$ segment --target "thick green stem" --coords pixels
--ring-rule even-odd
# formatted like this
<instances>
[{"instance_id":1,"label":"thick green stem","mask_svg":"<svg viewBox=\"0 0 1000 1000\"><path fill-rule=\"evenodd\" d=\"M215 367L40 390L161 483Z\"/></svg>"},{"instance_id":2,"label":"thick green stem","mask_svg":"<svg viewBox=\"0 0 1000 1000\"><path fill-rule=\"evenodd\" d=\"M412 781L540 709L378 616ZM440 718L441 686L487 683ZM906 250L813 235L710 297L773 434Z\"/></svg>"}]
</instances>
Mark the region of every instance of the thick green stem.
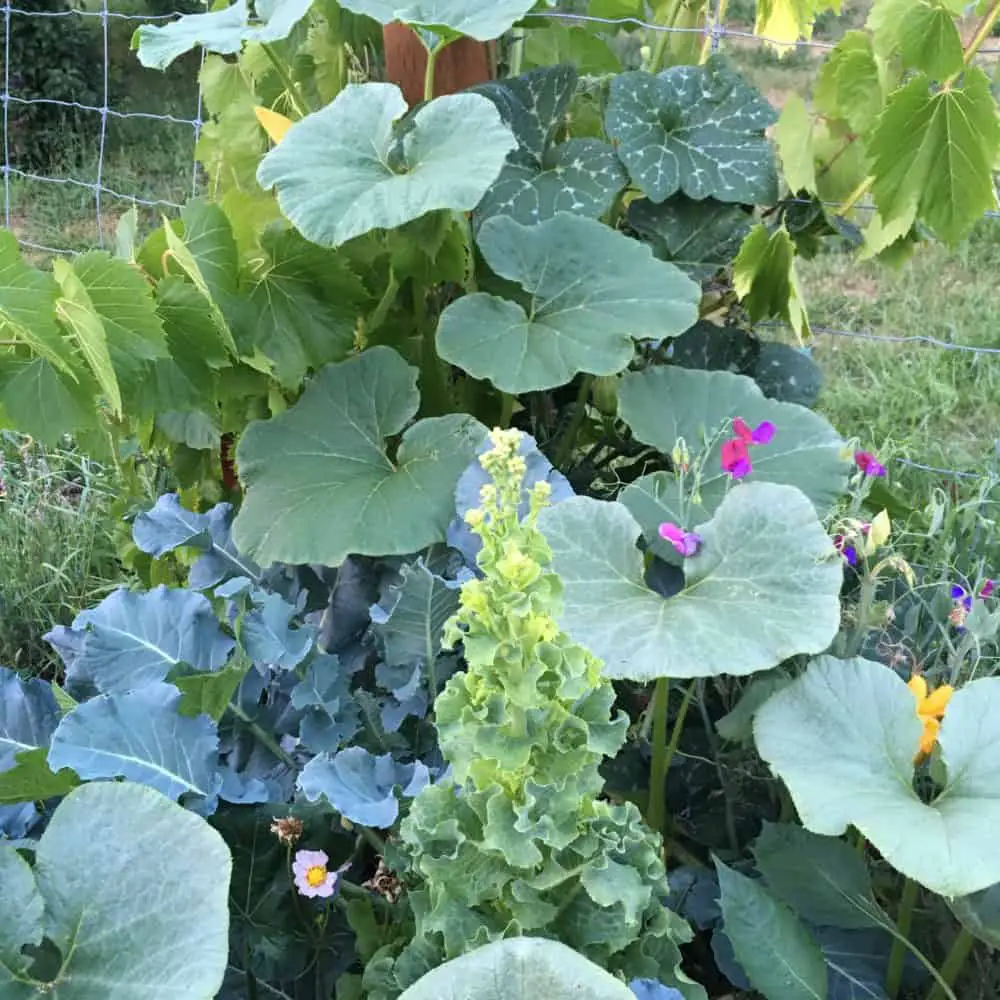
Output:
<instances>
[{"instance_id":1,"label":"thick green stem","mask_svg":"<svg viewBox=\"0 0 1000 1000\"><path fill-rule=\"evenodd\" d=\"M583 376L579 387L573 413L560 441L553 463L556 468L563 468L571 456L576 444L577 437L585 419L587 405L594 380L594 376L589 374Z\"/></svg>"},{"instance_id":2,"label":"thick green stem","mask_svg":"<svg viewBox=\"0 0 1000 1000\"><path fill-rule=\"evenodd\" d=\"M435 93L435 81L436 61L439 54L450 42L444 41L427 50L427 63L425 71L424 86L424 101L428 102L434 99Z\"/></svg>"},{"instance_id":3,"label":"thick green stem","mask_svg":"<svg viewBox=\"0 0 1000 1000\"><path fill-rule=\"evenodd\" d=\"M859 599L856 609L856 620L847 647L847 656L850 657L858 655L864 640L874 599L877 582L873 574L868 574L863 579Z\"/></svg>"},{"instance_id":4,"label":"thick green stem","mask_svg":"<svg viewBox=\"0 0 1000 1000\"><path fill-rule=\"evenodd\" d=\"M673 729L668 740L669 679L664 677L656 681L653 700L653 755L651 767L649 804L647 812L647 823L653 830L663 833L666 819L666 778L673 757L677 749L686 715L694 694L697 681L692 681L688 686L674 722Z\"/></svg>"},{"instance_id":5,"label":"thick green stem","mask_svg":"<svg viewBox=\"0 0 1000 1000\"><path fill-rule=\"evenodd\" d=\"M436 347L436 328L434 323L429 322L426 305L426 289L414 282L412 286L413 312L417 327L421 337L421 399L422 411L425 416L441 416L451 411L448 383L443 363L438 355Z\"/></svg>"},{"instance_id":6,"label":"thick green stem","mask_svg":"<svg viewBox=\"0 0 1000 1000\"><path fill-rule=\"evenodd\" d=\"M933 985L928 994L927 1000L945 1000L947 995L944 988L952 987L964 966L977 940L966 928L962 927L940 969L940 979Z\"/></svg>"},{"instance_id":7,"label":"thick green stem","mask_svg":"<svg viewBox=\"0 0 1000 1000\"><path fill-rule=\"evenodd\" d=\"M276 72L289 98L290 102L298 115L303 118L311 112L300 90L292 78L271 44L262 43L262 47Z\"/></svg>"},{"instance_id":8,"label":"thick green stem","mask_svg":"<svg viewBox=\"0 0 1000 1000\"><path fill-rule=\"evenodd\" d=\"M523 59L525 43L525 36L524 31L518 31L513 34L513 39L510 49L508 72L509 77L515 77L520 75L523 63Z\"/></svg>"},{"instance_id":9,"label":"thick green stem","mask_svg":"<svg viewBox=\"0 0 1000 1000\"><path fill-rule=\"evenodd\" d=\"M894 939L890 955L886 981L886 992L891 1000L897 1000L902 980L902 975L908 940L911 930L914 910L919 892L919 886L914 880L907 878L905 881L896 924L899 934Z\"/></svg>"}]
</instances>

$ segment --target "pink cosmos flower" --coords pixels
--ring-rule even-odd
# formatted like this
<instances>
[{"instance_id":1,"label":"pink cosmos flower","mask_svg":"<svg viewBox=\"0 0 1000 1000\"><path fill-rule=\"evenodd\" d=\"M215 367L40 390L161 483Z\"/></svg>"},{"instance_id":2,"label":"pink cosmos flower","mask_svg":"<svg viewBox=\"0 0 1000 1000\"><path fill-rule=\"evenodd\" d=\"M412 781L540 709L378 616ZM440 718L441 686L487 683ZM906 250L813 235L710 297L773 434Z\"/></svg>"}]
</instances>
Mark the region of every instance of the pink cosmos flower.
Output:
<instances>
[{"instance_id":1,"label":"pink cosmos flower","mask_svg":"<svg viewBox=\"0 0 1000 1000\"><path fill-rule=\"evenodd\" d=\"M768 444L773 439L776 432L775 425L769 421L764 421L752 430L741 417L735 417L732 426L734 433L747 445L753 444L758 445Z\"/></svg>"},{"instance_id":2,"label":"pink cosmos flower","mask_svg":"<svg viewBox=\"0 0 1000 1000\"><path fill-rule=\"evenodd\" d=\"M702 538L696 533L684 531L676 525L668 522L660 525L659 530L660 536L671 543L674 548L681 556L688 557L696 554L702 542Z\"/></svg>"},{"instance_id":3,"label":"pink cosmos flower","mask_svg":"<svg viewBox=\"0 0 1000 1000\"><path fill-rule=\"evenodd\" d=\"M857 466L866 476L875 477L884 477L886 474L886 468L880 464L872 453L865 451L857 451L854 456L854 461Z\"/></svg>"},{"instance_id":4,"label":"pink cosmos flower","mask_svg":"<svg viewBox=\"0 0 1000 1000\"><path fill-rule=\"evenodd\" d=\"M329 860L328 855L322 851L299 850L296 854L292 867L296 889L301 895L310 898L320 897L325 898L331 897L337 889L340 878L340 871L330 872L327 867Z\"/></svg>"}]
</instances>

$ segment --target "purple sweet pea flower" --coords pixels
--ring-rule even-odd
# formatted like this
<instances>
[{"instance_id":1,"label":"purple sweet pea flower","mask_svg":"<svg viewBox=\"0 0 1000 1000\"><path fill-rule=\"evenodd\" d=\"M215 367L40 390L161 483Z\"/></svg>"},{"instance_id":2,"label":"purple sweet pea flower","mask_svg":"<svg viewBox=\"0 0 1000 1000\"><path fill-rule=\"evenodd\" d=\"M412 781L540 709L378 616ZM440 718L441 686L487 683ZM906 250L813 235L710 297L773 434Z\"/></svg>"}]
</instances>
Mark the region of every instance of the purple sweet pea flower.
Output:
<instances>
[{"instance_id":1,"label":"purple sweet pea flower","mask_svg":"<svg viewBox=\"0 0 1000 1000\"><path fill-rule=\"evenodd\" d=\"M695 555L702 543L702 538L697 533L684 531L675 524L669 522L660 524L659 531L660 536L670 543L681 556L688 557Z\"/></svg>"},{"instance_id":2,"label":"purple sweet pea flower","mask_svg":"<svg viewBox=\"0 0 1000 1000\"><path fill-rule=\"evenodd\" d=\"M858 560L857 552L854 546L850 545L842 534L837 534L832 538L833 545L849 565L853 567L857 566Z\"/></svg>"}]
</instances>

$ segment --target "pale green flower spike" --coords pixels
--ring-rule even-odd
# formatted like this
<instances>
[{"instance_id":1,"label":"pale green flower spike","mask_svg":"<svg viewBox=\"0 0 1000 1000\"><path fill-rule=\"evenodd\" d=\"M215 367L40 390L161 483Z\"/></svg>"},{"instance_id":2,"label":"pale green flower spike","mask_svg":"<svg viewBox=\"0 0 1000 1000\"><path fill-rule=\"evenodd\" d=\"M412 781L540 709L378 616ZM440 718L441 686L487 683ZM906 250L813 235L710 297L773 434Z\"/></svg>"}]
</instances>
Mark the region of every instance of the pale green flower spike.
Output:
<instances>
[{"instance_id":1,"label":"pale green flower spike","mask_svg":"<svg viewBox=\"0 0 1000 1000\"><path fill-rule=\"evenodd\" d=\"M548 483L532 487L528 516L518 521L525 471L518 431L493 430L492 447L480 460L493 481L481 490L480 507L466 514L466 521L483 542L478 561L482 576L463 585L459 611L444 629L447 641L462 648L467 669L452 677L434 705L442 752L452 768L453 779L423 789L400 828L417 936L400 956L395 969L402 986L406 968L453 957L493 939L519 932L555 937L626 979L649 977L677 986L691 1000L705 995L680 973L678 944L691 938L687 926L661 903L668 891L659 836L647 829L633 803L615 805L599 798L604 785L598 769L604 758L616 753L625 739L627 718L612 715L614 692L601 673L601 662L557 627L563 586L549 566L551 552L536 520L549 501Z\"/></svg>"}]
</instances>

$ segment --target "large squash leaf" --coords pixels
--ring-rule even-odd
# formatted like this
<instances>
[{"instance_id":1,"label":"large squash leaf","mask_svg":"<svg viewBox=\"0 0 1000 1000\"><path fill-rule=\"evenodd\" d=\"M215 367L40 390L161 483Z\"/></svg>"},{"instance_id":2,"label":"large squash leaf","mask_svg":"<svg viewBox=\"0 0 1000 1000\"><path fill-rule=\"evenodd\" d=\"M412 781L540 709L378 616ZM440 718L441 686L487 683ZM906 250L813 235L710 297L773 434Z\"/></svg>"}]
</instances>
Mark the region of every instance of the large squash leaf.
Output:
<instances>
[{"instance_id":1,"label":"large squash leaf","mask_svg":"<svg viewBox=\"0 0 1000 1000\"><path fill-rule=\"evenodd\" d=\"M613 79L605 121L608 135L618 143L619 154L635 184L655 203L681 192L698 201L710 196L719 201L769 205L777 199L777 173L772 149L763 132L777 117L771 105L729 68L721 58L714 55L705 66L675 66L655 76L639 71L624 73Z\"/></svg>"},{"instance_id":2,"label":"large squash leaf","mask_svg":"<svg viewBox=\"0 0 1000 1000\"><path fill-rule=\"evenodd\" d=\"M824 651L836 634L840 623L839 595L843 568L808 499L795 488L759 482L735 488L721 501L711 522L694 526L704 541L698 554L684 561L684 586L676 596L666 600L644 583L643 555L636 546L641 529L623 505L579 496L544 510L539 523L553 551L553 567L563 581L565 606L558 620L564 629L602 660L608 677L646 681L659 677L699 677L725 674L744 675L771 668L794 654Z\"/></svg>"},{"instance_id":3,"label":"large squash leaf","mask_svg":"<svg viewBox=\"0 0 1000 1000\"><path fill-rule=\"evenodd\" d=\"M449 28L451 33L465 35L484 41L495 39L502 35L534 6L534 0L491 0L487 3L477 0L342 0L342 6L352 12L369 16L383 24L399 21L408 24L434 29Z\"/></svg>"},{"instance_id":4,"label":"large squash leaf","mask_svg":"<svg viewBox=\"0 0 1000 1000\"><path fill-rule=\"evenodd\" d=\"M457 414L422 420L407 429L391 458L386 439L401 434L418 409L417 372L389 347L375 347L352 359L323 368L294 406L273 420L252 423L241 440L237 454L241 478L247 489L245 501L232 527L238 550L251 554L262 566L274 561L339 566L350 553L369 555L409 554L443 539L452 513L454 487L486 432L474 418Z\"/></svg>"},{"instance_id":5,"label":"large squash leaf","mask_svg":"<svg viewBox=\"0 0 1000 1000\"><path fill-rule=\"evenodd\" d=\"M826 512L844 492L850 465L843 454L844 442L825 418L798 405L767 399L752 378L723 371L703 371L670 366L629 373L622 378L619 390L620 415L638 439L669 456L680 438L689 450L692 467L700 467L697 499L690 496L690 476L686 482L665 471L643 476L624 490L620 499L642 526L645 540L656 554L670 562L679 562L673 548L658 537L658 526L668 520L688 530L713 515L731 487L730 475L721 468L720 453L723 442L732 436L731 421L738 416L752 426L767 420L775 425L775 436L768 444L750 448L753 469L747 481L788 484L804 491L819 512Z\"/></svg>"},{"instance_id":6,"label":"large squash leaf","mask_svg":"<svg viewBox=\"0 0 1000 1000\"><path fill-rule=\"evenodd\" d=\"M143 66L162 70L169 66L175 59L198 46L215 53L224 54L239 53L246 42L269 43L286 38L311 7L313 0L255 0L252 6L245 0L238 0L229 7L204 13L188 14L163 25L143 25L135 33L131 47L138 50L138 59Z\"/></svg>"},{"instance_id":7,"label":"large squash leaf","mask_svg":"<svg viewBox=\"0 0 1000 1000\"><path fill-rule=\"evenodd\" d=\"M815 660L801 677L767 701L757 713L753 729L760 754L787 785L804 827L816 833L835 837L854 825L898 871L948 898L978 892L1000 881L1000 858L995 849L995 831L1000 818L1000 678L982 678L957 691L949 704L938 739L946 778L943 788L933 801L924 803L913 788L914 759L922 733L913 695L898 675L879 663L858 658L844 661L824 655Z\"/></svg>"},{"instance_id":8,"label":"large squash leaf","mask_svg":"<svg viewBox=\"0 0 1000 1000\"><path fill-rule=\"evenodd\" d=\"M75 790L60 804L38 843L33 871L12 847L0 846L0 895L4 900L4 916L0 924L0 991L6 1000L32 1000L43 995L68 1000L198 1000L215 995L223 979L228 951L230 855L223 838L204 821L150 789L131 784L98 783ZM44 933L62 953L62 964L53 983L35 983L28 974L33 960L21 952L25 945L41 943L44 913Z\"/></svg>"},{"instance_id":9,"label":"large squash leaf","mask_svg":"<svg viewBox=\"0 0 1000 1000\"><path fill-rule=\"evenodd\" d=\"M453 1000L537 1000L543 996L547 1000L636 1000L626 985L561 942L531 937L517 937L487 945L434 969L405 991L399 1000L440 1000L443 996Z\"/></svg>"},{"instance_id":10,"label":"large squash leaf","mask_svg":"<svg viewBox=\"0 0 1000 1000\"><path fill-rule=\"evenodd\" d=\"M261 162L257 176L262 188L276 188L282 212L310 242L331 248L376 228L393 229L436 209L468 211L475 207L497 176L516 141L492 102L477 94L467 93L442 97L422 107L399 128L394 124L408 109L399 87L382 82L347 86L329 106L293 124L283 140Z\"/></svg>"},{"instance_id":11,"label":"large squash leaf","mask_svg":"<svg viewBox=\"0 0 1000 1000\"><path fill-rule=\"evenodd\" d=\"M664 339L681 333L696 321L701 289L672 265L655 260L648 248L594 220L563 213L535 226L524 226L504 215L487 220L478 232L478 245L493 272L522 286L531 298L527 309L516 302L484 293L463 296L443 312L436 335L440 355L478 378L487 378L505 392L520 393L562 386L580 371L606 376L624 369L634 354L634 339Z\"/></svg>"}]
</instances>

